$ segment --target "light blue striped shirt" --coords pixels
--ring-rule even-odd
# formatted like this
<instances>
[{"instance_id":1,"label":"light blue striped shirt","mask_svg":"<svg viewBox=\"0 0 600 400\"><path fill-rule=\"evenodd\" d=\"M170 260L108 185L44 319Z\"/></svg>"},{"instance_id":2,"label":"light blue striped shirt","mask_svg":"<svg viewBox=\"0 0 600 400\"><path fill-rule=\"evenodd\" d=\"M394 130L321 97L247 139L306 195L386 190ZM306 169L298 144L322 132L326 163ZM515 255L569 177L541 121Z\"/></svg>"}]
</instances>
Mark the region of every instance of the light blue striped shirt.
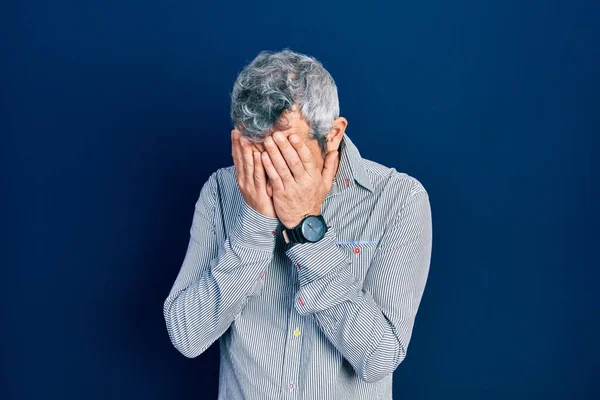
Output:
<instances>
[{"instance_id":1,"label":"light blue striped shirt","mask_svg":"<svg viewBox=\"0 0 600 400\"><path fill-rule=\"evenodd\" d=\"M278 219L263 216L246 204L237 185L234 166L219 169L212 173L201 189L195 207L187 252L173 286L164 303L164 316L169 337L176 349L189 358L197 357L219 338L220 348L219 399L316 399L320 400L391 399L393 371L405 357L429 271L432 242L431 212L428 193L418 179L362 157L348 135L344 134L340 147L340 162L333 185L320 209L328 227L325 237L317 243L286 245Z\"/></svg>"}]
</instances>

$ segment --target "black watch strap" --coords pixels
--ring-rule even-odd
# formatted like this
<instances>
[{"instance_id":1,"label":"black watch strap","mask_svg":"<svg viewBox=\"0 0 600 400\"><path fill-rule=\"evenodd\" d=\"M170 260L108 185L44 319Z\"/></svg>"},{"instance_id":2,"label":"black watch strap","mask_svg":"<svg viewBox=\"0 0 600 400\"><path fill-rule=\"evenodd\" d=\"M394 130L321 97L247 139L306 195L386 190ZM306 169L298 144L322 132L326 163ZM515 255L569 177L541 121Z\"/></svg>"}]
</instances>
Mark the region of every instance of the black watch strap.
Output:
<instances>
[{"instance_id":1,"label":"black watch strap","mask_svg":"<svg viewBox=\"0 0 600 400\"><path fill-rule=\"evenodd\" d=\"M303 237L301 231L302 221L295 227L290 229L286 228L284 228L282 232L285 242L292 245L298 243L304 243L306 242Z\"/></svg>"}]
</instances>

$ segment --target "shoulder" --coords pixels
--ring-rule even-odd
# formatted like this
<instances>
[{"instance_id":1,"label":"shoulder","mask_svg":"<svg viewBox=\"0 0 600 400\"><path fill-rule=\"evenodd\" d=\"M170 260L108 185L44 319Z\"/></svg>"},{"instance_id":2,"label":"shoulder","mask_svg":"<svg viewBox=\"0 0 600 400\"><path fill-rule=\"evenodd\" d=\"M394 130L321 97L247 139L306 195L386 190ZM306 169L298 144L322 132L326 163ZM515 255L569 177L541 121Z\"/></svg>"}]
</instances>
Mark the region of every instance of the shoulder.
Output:
<instances>
[{"instance_id":1,"label":"shoulder","mask_svg":"<svg viewBox=\"0 0 600 400\"><path fill-rule=\"evenodd\" d=\"M214 175L216 180L224 184L231 184L236 182L236 178L235 173L236 175L235 167L234 165L230 165L232 166L223 167L216 170L213 174Z\"/></svg>"},{"instance_id":2,"label":"shoulder","mask_svg":"<svg viewBox=\"0 0 600 400\"><path fill-rule=\"evenodd\" d=\"M235 166L231 165L226 167L219 168L213 172L209 176L204 183L204 185L208 185L213 191L215 191L220 188L226 188L230 187L236 183Z\"/></svg>"},{"instance_id":3,"label":"shoulder","mask_svg":"<svg viewBox=\"0 0 600 400\"><path fill-rule=\"evenodd\" d=\"M405 235L410 231L410 235L421 235L426 238L426 233L432 230L431 208L429 195L423 183L416 177L406 173L370 160L363 159L366 171L374 187L374 195L378 201L383 201L388 218L382 229L389 234L383 244L378 248L388 250L393 249L407 241Z\"/></svg>"},{"instance_id":4,"label":"shoulder","mask_svg":"<svg viewBox=\"0 0 600 400\"><path fill-rule=\"evenodd\" d=\"M363 165L373 185L376 192L384 192L396 195L398 199L407 199L421 192L428 196L428 193L423 183L417 178L405 172L399 171L393 167L389 167L371 160L363 159Z\"/></svg>"},{"instance_id":5,"label":"shoulder","mask_svg":"<svg viewBox=\"0 0 600 400\"><path fill-rule=\"evenodd\" d=\"M210 199L210 202L214 202L222 193L226 193L229 191L237 189L237 183L235 175L235 166L222 167L213 172L201 183L200 198L204 198L205 200Z\"/></svg>"}]
</instances>

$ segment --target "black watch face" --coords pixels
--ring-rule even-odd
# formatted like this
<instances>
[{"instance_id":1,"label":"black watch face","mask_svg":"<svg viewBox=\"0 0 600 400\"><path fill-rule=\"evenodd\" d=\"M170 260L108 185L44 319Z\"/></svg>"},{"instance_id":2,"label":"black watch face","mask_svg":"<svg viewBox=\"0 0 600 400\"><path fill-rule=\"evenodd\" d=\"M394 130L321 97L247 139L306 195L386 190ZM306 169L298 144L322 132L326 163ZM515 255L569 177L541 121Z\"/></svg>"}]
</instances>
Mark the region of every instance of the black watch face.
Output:
<instances>
[{"instance_id":1,"label":"black watch face","mask_svg":"<svg viewBox=\"0 0 600 400\"><path fill-rule=\"evenodd\" d=\"M325 233L325 225L322 219L314 216L308 216L304 221L301 228L303 236L310 242L315 242L320 240L324 237Z\"/></svg>"}]
</instances>

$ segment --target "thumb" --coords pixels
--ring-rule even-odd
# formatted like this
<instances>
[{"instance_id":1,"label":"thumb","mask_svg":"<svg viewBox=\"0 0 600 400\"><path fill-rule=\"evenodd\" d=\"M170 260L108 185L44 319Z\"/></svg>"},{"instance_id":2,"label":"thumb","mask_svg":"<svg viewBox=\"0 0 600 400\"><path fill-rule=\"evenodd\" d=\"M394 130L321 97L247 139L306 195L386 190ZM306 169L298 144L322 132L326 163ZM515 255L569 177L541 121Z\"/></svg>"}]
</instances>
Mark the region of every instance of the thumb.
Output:
<instances>
[{"instance_id":1,"label":"thumb","mask_svg":"<svg viewBox=\"0 0 600 400\"><path fill-rule=\"evenodd\" d=\"M337 166L339 163L339 152L337 150L327 153L326 158L324 162L324 167L322 173L322 178L325 183L327 188L331 188L332 182L336 172Z\"/></svg>"}]
</instances>

